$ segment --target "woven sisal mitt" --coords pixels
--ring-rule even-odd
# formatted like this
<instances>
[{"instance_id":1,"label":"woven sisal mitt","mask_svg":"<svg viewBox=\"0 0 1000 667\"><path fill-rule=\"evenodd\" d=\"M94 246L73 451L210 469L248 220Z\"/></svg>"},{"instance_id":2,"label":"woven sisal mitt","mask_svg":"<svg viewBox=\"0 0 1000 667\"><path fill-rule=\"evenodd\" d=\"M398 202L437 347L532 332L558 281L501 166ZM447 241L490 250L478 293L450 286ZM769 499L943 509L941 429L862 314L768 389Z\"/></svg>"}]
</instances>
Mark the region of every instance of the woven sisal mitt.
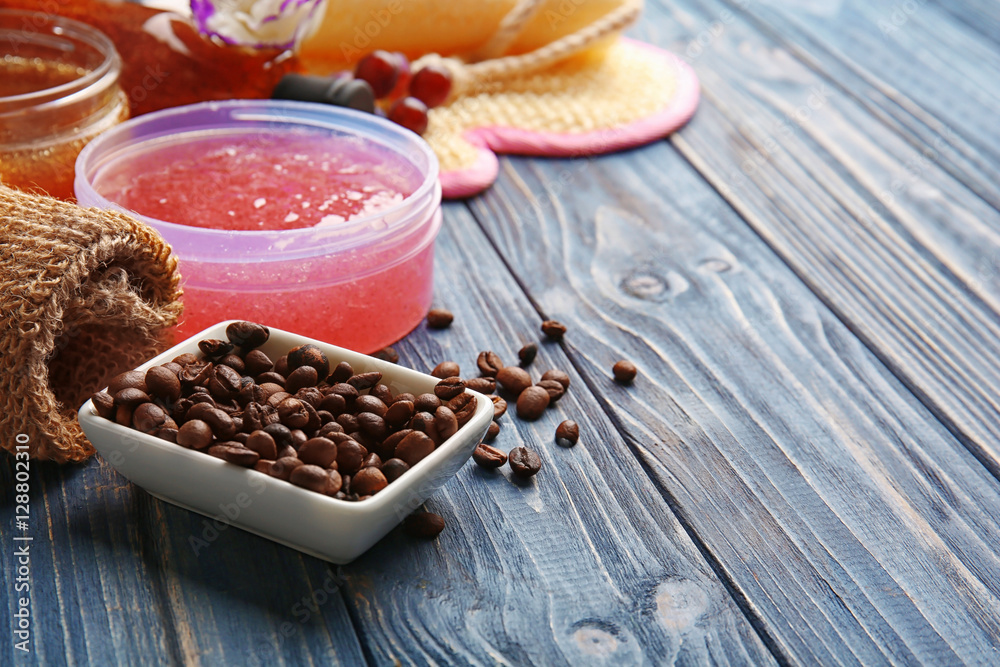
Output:
<instances>
[{"instance_id":1,"label":"woven sisal mitt","mask_svg":"<svg viewBox=\"0 0 1000 667\"><path fill-rule=\"evenodd\" d=\"M167 329L176 323L181 310L177 261L170 248L153 229L122 214L88 209L48 197L31 195L0 185L0 446L13 452L18 435L28 437L30 457L63 463L83 461L95 452L78 425L76 411L89 395L106 385L111 376L135 366L166 347Z\"/></svg>"}]
</instances>

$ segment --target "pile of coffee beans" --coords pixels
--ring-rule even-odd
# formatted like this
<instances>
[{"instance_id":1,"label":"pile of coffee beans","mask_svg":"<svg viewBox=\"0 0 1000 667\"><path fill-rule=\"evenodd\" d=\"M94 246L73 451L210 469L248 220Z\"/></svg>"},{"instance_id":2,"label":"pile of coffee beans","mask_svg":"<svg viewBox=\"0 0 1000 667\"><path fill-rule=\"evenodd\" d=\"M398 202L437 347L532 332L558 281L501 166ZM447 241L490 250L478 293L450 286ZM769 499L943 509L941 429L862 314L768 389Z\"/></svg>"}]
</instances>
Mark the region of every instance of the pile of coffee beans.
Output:
<instances>
[{"instance_id":1,"label":"pile of coffee beans","mask_svg":"<svg viewBox=\"0 0 1000 667\"><path fill-rule=\"evenodd\" d=\"M143 371L131 370L114 377L106 390L93 396L94 406L101 416L162 439L278 478L307 489L343 500L362 500L378 493L438 447L473 417L477 402L460 377L444 377L431 394L393 394L378 371L358 373L346 361L333 365L321 349L311 344L299 345L273 361L258 348L270 338L268 328L252 322L235 322L226 329L227 340L208 339L199 342L200 354L182 354L169 362Z\"/></svg>"}]
</instances>

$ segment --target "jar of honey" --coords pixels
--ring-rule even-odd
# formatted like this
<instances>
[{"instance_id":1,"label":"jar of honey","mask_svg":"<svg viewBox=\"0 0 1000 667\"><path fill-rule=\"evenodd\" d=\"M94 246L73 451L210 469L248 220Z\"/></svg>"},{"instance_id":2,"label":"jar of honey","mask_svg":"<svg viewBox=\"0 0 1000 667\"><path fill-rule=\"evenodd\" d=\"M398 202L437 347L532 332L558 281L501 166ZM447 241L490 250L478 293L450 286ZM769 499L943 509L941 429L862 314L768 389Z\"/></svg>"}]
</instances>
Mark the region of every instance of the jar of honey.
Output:
<instances>
[{"instance_id":1,"label":"jar of honey","mask_svg":"<svg viewBox=\"0 0 1000 667\"><path fill-rule=\"evenodd\" d=\"M78 154L89 141L104 130L125 120L129 114L129 104L119 82L123 64L111 40L93 26L45 12L12 10L0 10L0 183L68 199L73 199L74 165Z\"/></svg>"}]
</instances>

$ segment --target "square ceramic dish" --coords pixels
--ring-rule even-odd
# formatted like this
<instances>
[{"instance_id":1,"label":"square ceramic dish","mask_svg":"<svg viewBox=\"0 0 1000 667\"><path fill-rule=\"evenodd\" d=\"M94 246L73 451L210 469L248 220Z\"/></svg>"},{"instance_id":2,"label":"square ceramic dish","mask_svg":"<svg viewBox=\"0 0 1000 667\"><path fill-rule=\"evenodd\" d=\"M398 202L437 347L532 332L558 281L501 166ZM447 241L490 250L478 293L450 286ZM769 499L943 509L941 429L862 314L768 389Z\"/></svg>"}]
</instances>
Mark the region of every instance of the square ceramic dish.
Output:
<instances>
[{"instance_id":1,"label":"square ceramic dish","mask_svg":"<svg viewBox=\"0 0 1000 667\"><path fill-rule=\"evenodd\" d=\"M100 417L89 399L79 410L79 424L98 452L122 475L157 498L229 524L334 563L347 564L368 549L436 491L464 465L487 430L494 411L491 399L472 391L478 405L472 419L454 435L381 492L363 501L349 502L309 491L268 475L145 434ZM275 360L297 344L312 343L323 349L333 366L342 361L350 362L356 373L378 371L394 395L403 391L418 394L432 392L438 378L315 340L272 328L269 340L260 349ZM199 354L197 342L208 337L225 340L228 321L213 326L139 366L140 371L167 362L183 353Z\"/></svg>"}]
</instances>

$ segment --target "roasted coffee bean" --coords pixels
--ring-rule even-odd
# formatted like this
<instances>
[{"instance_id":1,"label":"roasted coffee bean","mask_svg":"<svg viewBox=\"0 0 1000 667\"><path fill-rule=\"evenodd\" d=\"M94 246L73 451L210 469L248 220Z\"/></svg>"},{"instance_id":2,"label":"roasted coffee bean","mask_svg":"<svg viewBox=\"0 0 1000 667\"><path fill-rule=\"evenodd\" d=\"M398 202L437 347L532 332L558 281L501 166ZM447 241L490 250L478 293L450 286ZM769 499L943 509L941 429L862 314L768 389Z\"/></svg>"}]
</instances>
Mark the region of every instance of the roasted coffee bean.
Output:
<instances>
[{"instance_id":1,"label":"roasted coffee bean","mask_svg":"<svg viewBox=\"0 0 1000 667\"><path fill-rule=\"evenodd\" d=\"M538 473L541 468L542 464L540 457L534 452L524 447L517 447L509 452L508 456L508 460L513 473L522 478L527 478L533 476Z\"/></svg>"},{"instance_id":2,"label":"roasted coffee bean","mask_svg":"<svg viewBox=\"0 0 1000 667\"><path fill-rule=\"evenodd\" d=\"M570 385L570 377L566 372L556 369L551 369L542 374L540 380L551 380L558 381L566 389L568 389Z\"/></svg>"},{"instance_id":3,"label":"roasted coffee bean","mask_svg":"<svg viewBox=\"0 0 1000 667\"><path fill-rule=\"evenodd\" d=\"M371 356L394 364L399 361L399 354L392 346L388 346L376 352Z\"/></svg>"},{"instance_id":4,"label":"roasted coffee bean","mask_svg":"<svg viewBox=\"0 0 1000 667\"><path fill-rule=\"evenodd\" d=\"M131 370L116 375L108 384L107 390L110 395L114 396L123 389L129 388L136 389L145 393L148 389L145 383L145 372L136 370Z\"/></svg>"},{"instance_id":5,"label":"roasted coffee bean","mask_svg":"<svg viewBox=\"0 0 1000 667\"><path fill-rule=\"evenodd\" d=\"M395 395L389 403L389 404L400 401L404 401L415 402L416 396L409 392L402 392Z\"/></svg>"},{"instance_id":6,"label":"roasted coffee bean","mask_svg":"<svg viewBox=\"0 0 1000 667\"><path fill-rule=\"evenodd\" d=\"M472 378L465 381L467 388L487 395L496 391L496 379L492 377L483 376L485 377Z\"/></svg>"},{"instance_id":7,"label":"roasted coffee bean","mask_svg":"<svg viewBox=\"0 0 1000 667\"><path fill-rule=\"evenodd\" d=\"M222 459L230 463L244 467L252 467L256 464L260 457L257 453L243 446L236 442L230 441L213 445L207 449L207 453L212 456Z\"/></svg>"},{"instance_id":8,"label":"roasted coffee bean","mask_svg":"<svg viewBox=\"0 0 1000 667\"><path fill-rule=\"evenodd\" d=\"M493 420L498 420L506 413L508 406L506 400L498 396L490 396L494 405L494 411Z\"/></svg>"},{"instance_id":9,"label":"roasted coffee bean","mask_svg":"<svg viewBox=\"0 0 1000 667\"><path fill-rule=\"evenodd\" d=\"M433 413L442 403L441 399L431 392L418 395L414 401L414 407L417 412L428 412Z\"/></svg>"},{"instance_id":10,"label":"roasted coffee bean","mask_svg":"<svg viewBox=\"0 0 1000 667\"><path fill-rule=\"evenodd\" d=\"M278 447L292 444L291 429L279 422L274 423L263 426L263 430L273 437Z\"/></svg>"},{"instance_id":11,"label":"roasted coffee bean","mask_svg":"<svg viewBox=\"0 0 1000 667\"><path fill-rule=\"evenodd\" d=\"M394 481L407 471L409 470L410 466L403 460L396 458L391 458L384 463L381 469L388 482L390 483Z\"/></svg>"},{"instance_id":12,"label":"roasted coffee bean","mask_svg":"<svg viewBox=\"0 0 1000 667\"><path fill-rule=\"evenodd\" d=\"M314 408L319 409L323 399L325 398L318 388L312 386L308 387L304 387L295 392L294 397L310 405Z\"/></svg>"},{"instance_id":13,"label":"roasted coffee bean","mask_svg":"<svg viewBox=\"0 0 1000 667\"><path fill-rule=\"evenodd\" d=\"M444 519L439 515L428 512L419 511L412 514L403 521L403 530L409 535L416 538L427 539L432 539L441 533L445 526Z\"/></svg>"},{"instance_id":14,"label":"roasted coffee bean","mask_svg":"<svg viewBox=\"0 0 1000 667\"><path fill-rule=\"evenodd\" d=\"M381 469L382 465L382 461L380 456L375 452L370 451L362 463L362 468L373 467Z\"/></svg>"},{"instance_id":15,"label":"roasted coffee bean","mask_svg":"<svg viewBox=\"0 0 1000 667\"><path fill-rule=\"evenodd\" d=\"M538 349L537 344L532 342L525 345L518 351L519 360L522 367L527 367L533 362L537 355Z\"/></svg>"},{"instance_id":16,"label":"roasted coffee bean","mask_svg":"<svg viewBox=\"0 0 1000 667\"><path fill-rule=\"evenodd\" d=\"M318 373L316 369L309 365L302 365L291 371L286 380L285 387L286 391L293 394L303 388L310 387L314 387L318 381Z\"/></svg>"},{"instance_id":17,"label":"roasted coffee bean","mask_svg":"<svg viewBox=\"0 0 1000 667\"><path fill-rule=\"evenodd\" d=\"M400 441L397 445L394 453L395 457L401 459L409 465L413 466L432 452L435 448L435 443L428 434L418 430L414 430Z\"/></svg>"},{"instance_id":18,"label":"roasted coffee bean","mask_svg":"<svg viewBox=\"0 0 1000 667\"><path fill-rule=\"evenodd\" d=\"M175 401L179 399L181 395L181 384L177 374L164 366L154 366L147 370L144 381L147 388L147 392L152 396L170 401Z\"/></svg>"},{"instance_id":19,"label":"roasted coffee bean","mask_svg":"<svg viewBox=\"0 0 1000 667\"><path fill-rule=\"evenodd\" d=\"M484 351L479 353L477 360L477 366L483 376L496 377L497 373L505 366L499 356L495 352L489 351Z\"/></svg>"},{"instance_id":20,"label":"roasted coffee bean","mask_svg":"<svg viewBox=\"0 0 1000 667\"><path fill-rule=\"evenodd\" d=\"M382 472L377 467L363 467L352 476L351 485L352 491L361 495L373 495L386 488L388 481Z\"/></svg>"},{"instance_id":21,"label":"roasted coffee bean","mask_svg":"<svg viewBox=\"0 0 1000 667\"><path fill-rule=\"evenodd\" d=\"M249 438L249 434L244 432L238 432L233 436L232 440L241 444L245 446Z\"/></svg>"},{"instance_id":22,"label":"roasted coffee bean","mask_svg":"<svg viewBox=\"0 0 1000 667\"><path fill-rule=\"evenodd\" d=\"M281 401L277 406L278 414L280 422L292 429L300 429L306 426L309 421L309 414L303 402L293 397L289 396Z\"/></svg>"},{"instance_id":23,"label":"roasted coffee bean","mask_svg":"<svg viewBox=\"0 0 1000 667\"><path fill-rule=\"evenodd\" d=\"M344 396L340 394L330 393L325 395L319 407L320 409L328 412L335 417L347 411L348 407L348 403Z\"/></svg>"},{"instance_id":24,"label":"roasted coffee bean","mask_svg":"<svg viewBox=\"0 0 1000 667\"><path fill-rule=\"evenodd\" d=\"M293 398L292 394L288 392L284 391L280 391L275 393L268 396L266 404L270 406L275 408L279 405L285 400L289 398Z\"/></svg>"},{"instance_id":25,"label":"roasted coffee bean","mask_svg":"<svg viewBox=\"0 0 1000 667\"><path fill-rule=\"evenodd\" d=\"M228 366L222 365L216 365L213 370L213 376L209 381L208 387L213 396L219 400L226 400L237 395L241 388L242 384L242 378L238 372Z\"/></svg>"},{"instance_id":26,"label":"roasted coffee bean","mask_svg":"<svg viewBox=\"0 0 1000 667\"><path fill-rule=\"evenodd\" d=\"M145 391L132 387L126 387L114 394L114 401L116 405L133 408L143 403L152 401Z\"/></svg>"},{"instance_id":27,"label":"roasted coffee bean","mask_svg":"<svg viewBox=\"0 0 1000 667\"><path fill-rule=\"evenodd\" d=\"M566 388L559 382L555 380L542 380L536 385L543 388L549 393L550 403L553 403L557 401L565 394Z\"/></svg>"},{"instance_id":28,"label":"roasted coffee bean","mask_svg":"<svg viewBox=\"0 0 1000 667\"><path fill-rule=\"evenodd\" d=\"M431 370L430 374L434 377L441 379L460 375L460 368L459 364L453 361L445 361L440 363Z\"/></svg>"},{"instance_id":29,"label":"roasted coffee bean","mask_svg":"<svg viewBox=\"0 0 1000 667\"><path fill-rule=\"evenodd\" d=\"M242 380L242 385L236 399L239 404L245 406L252 404L264 404L269 396L268 392L260 385L257 384L251 379L245 376Z\"/></svg>"},{"instance_id":30,"label":"roasted coffee bean","mask_svg":"<svg viewBox=\"0 0 1000 667\"><path fill-rule=\"evenodd\" d=\"M374 413L368 412L359 412L357 416L358 425L361 432L374 440L381 440L385 438L389 431L385 421L382 417Z\"/></svg>"},{"instance_id":31,"label":"roasted coffee bean","mask_svg":"<svg viewBox=\"0 0 1000 667\"><path fill-rule=\"evenodd\" d=\"M209 363L199 363L186 365L178 376L183 385L194 386L204 386L212 376L213 364Z\"/></svg>"},{"instance_id":32,"label":"roasted coffee bean","mask_svg":"<svg viewBox=\"0 0 1000 667\"><path fill-rule=\"evenodd\" d=\"M317 437L329 437L336 433L343 434L344 432L343 427L335 421L331 421L324 424L317 433Z\"/></svg>"},{"instance_id":33,"label":"roasted coffee bean","mask_svg":"<svg viewBox=\"0 0 1000 667\"><path fill-rule=\"evenodd\" d=\"M255 381L263 387L268 388L269 393L274 393L275 390L271 387L277 387L281 390L284 390L286 383L286 377L273 371L269 371L260 374L255 377Z\"/></svg>"},{"instance_id":34,"label":"roasted coffee bean","mask_svg":"<svg viewBox=\"0 0 1000 667\"><path fill-rule=\"evenodd\" d=\"M356 414L344 413L337 417L337 422L343 427L345 432L350 433L356 432L360 428Z\"/></svg>"},{"instance_id":35,"label":"roasted coffee bean","mask_svg":"<svg viewBox=\"0 0 1000 667\"><path fill-rule=\"evenodd\" d=\"M198 347L206 356L214 359L225 355L229 353L233 350L234 346L231 342L217 339L205 339L198 342Z\"/></svg>"},{"instance_id":36,"label":"roasted coffee bean","mask_svg":"<svg viewBox=\"0 0 1000 667\"><path fill-rule=\"evenodd\" d=\"M273 368L273 362L266 354L259 350L252 350L244 356L245 373L251 377L255 377L263 373L270 372Z\"/></svg>"},{"instance_id":37,"label":"roasted coffee bean","mask_svg":"<svg viewBox=\"0 0 1000 667\"><path fill-rule=\"evenodd\" d=\"M287 354L276 359L272 371L284 377L288 375L292 369L288 366L288 359Z\"/></svg>"},{"instance_id":38,"label":"roasted coffee bean","mask_svg":"<svg viewBox=\"0 0 1000 667\"><path fill-rule=\"evenodd\" d=\"M441 379L434 388L434 394L439 398L444 401L450 400L459 394L465 391L465 381L460 377L454 376Z\"/></svg>"},{"instance_id":39,"label":"roasted coffee bean","mask_svg":"<svg viewBox=\"0 0 1000 667\"><path fill-rule=\"evenodd\" d=\"M397 428L408 422L415 413L415 407L413 402L409 401L394 401L387 409L384 416L384 419L387 425L392 428Z\"/></svg>"},{"instance_id":40,"label":"roasted coffee bean","mask_svg":"<svg viewBox=\"0 0 1000 667\"><path fill-rule=\"evenodd\" d=\"M317 410L317 413L320 418L322 425L332 422L336 421L334 415L328 411L324 410Z\"/></svg>"},{"instance_id":41,"label":"roasted coffee bean","mask_svg":"<svg viewBox=\"0 0 1000 667\"><path fill-rule=\"evenodd\" d=\"M470 393L463 393L448 401L448 407L454 412L459 427L463 426L470 421L478 406L478 400Z\"/></svg>"},{"instance_id":42,"label":"roasted coffee bean","mask_svg":"<svg viewBox=\"0 0 1000 667\"><path fill-rule=\"evenodd\" d=\"M577 444L579 437L579 426L575 421L569 420L565 420L558 425L555 434L557 444L564 447L571 447Z\"/></svg>"},{"instance_id":43,"label":"roasted coffee bean","mask_svg":"<svg viewBox=\"0 0 1000 667\"><path fill-rule=\"evenodd\" d=\"M162 427L174 424L174 422L160 406L153 403L143 403L134 408L132 415L132 425L135 429L147 434L149 434Z\"/></svg>"},{"instance_id":44,"label":"roasted coffee bean","mask_svg":"<svg viewBox=\"0 0 1000 667\"><path fill-rule=\"evenodd\" d=\"M189 400L191 404L204 403L214 407L217 405L216 399L210 395L206 387L205 392L196 392L191 394Z\"/></svg>"},{"instance_id":45,"label":"roasted coffee bean","mask_svg":"<svg viewBox=\"0 0 1000 667\"><path fill-rule=\"evenodd\" d=\"M115 421L120 425L128 427L131 427L133 408L125 405L118 405L116 408L115 417Z\"/></svg>"},{"instance_id":46,"label":"roasted coffee bean","mask_svg":"<svg viewBox=\"0 0 1000 667\"><path fill-rule=\"evenodd\" d=\"M380 383L374 386L369 392L369 395L382 401L385 405L389 405L393 400L392 392L387 385Z\"/></svg>"},{"instance_id":47,"label":"roasted coffee bean","mask_svg":"<svg viewBox=\"0 0 1000 667\"><path fill-rule=\"evenodd\" d=\"M96 411L102 417L106 419L113 419L116 409L113 398L107 391L102 391L92 396L92 401Z\"/></svg>"},{"instance_id":48,"label":"roasted coffee bean","mask_svg":"<svg viewBox=\"0 0 1000 667\"><path fill-rule=\"evenodd\" d=\"M265 326L256 323L243 321L244 322L234 322L227 326L226 333L228 339L235 345L245 349L250 349L258 347L266 343L269 337L269 329Z\"/></svg>"},{"instance_id":49,"label":"roasted coffee bean","mask_svg":"<svg viewBox=\"0 0 1000 667\"><path fill-rule=\"evenodd\" d=\"M214 406L207 403L195 403L188 411L185 417L185 421L196 420L202 420L208 424L216 438L221 441L229 440L236 432L235 425L231 417L225 412Z\"/></svg>"},{"instance_id":50,"label":"roasted coffee bean","mask_svg":"<svg viewBox=\"0 0 1000 667\"><path fill-rule=\"evenodd\" d=\"M333 371L328 381L330 384L334 384L347 382L348 379L354 375L353 367L348 362L344 361L338 364Z\"/></svg>"},{"instance_id":51,"label":"roasted coffee bean","mask_svg":"<svg viewBox=\"0 0 1000 667\"><path fill-rule=\"evenodd\" d=\"M325 468L338 459L340 449L336 443L329 439L320 437L315 437L304 442L298 449L298 456L304 463L317 465Z\"/></svg>"},{"instance_id":52,"label":"roasted coffee bean","mask_svg":"<svg viewBox=\"0 0 1000 667\"><path fill-rule=\"evenodd\" d=\"M406 428L389 435L386 439L379 443L375 443L373 450L385 461L387 461L395 456L395 449L399 442L413 431L413 429Z\"/></svg>"},{"instance_id":53,"label":"roasted coffee bean","mask_svg":"<svg viewBox=\"0 0 1000 667\"><path fill-rule=\"evenodd\" d=\"M195 355L191 353L184 353L179 355L172 360L172 362L182 367L184 367L191 364L200 362L200 359Z\"/></svg>"},{"instance_id":54,"label":"roasted coffee bean","mask_svg":"<svg viewBox=\"0 0 1000 667\"><path fill-rule=\"evenodd\" d=\"M439 440L433 414L426 412L417 412L408 424L409 428L414 430L423 432L431 436L434 441Z\"/></svg>"},{"instance_id":55,"label":"roasted coffee bean","mask_svg":"<svg viewBox=\"0 0 1000 667\"><path fill-rule=\"evenodd\" d=\"M547 320L542 323L541 328L544 335L549 339L553 341L561 341L567 331L567 327L561 323L555 320Z\"/></svg>"},{"instance_id":56,"label":"roasted coffee bean","mask_svg":"<svg viewBox=\"0 0 1000 667\"><path fill-rule=\"evenodd\" d=\"M539 419L544 413L550 402L549 392L546 389L538 386L532 386L525 389L518 397L516 404L517 416L527 421L533 421Z\"/></svg>"},{"instance_id":57,"label":"roasted coffee bean","mask_svg":"<svg viewBox=\"0 0 1000 667\"><path fill-rule=\"evenodd\" d=\"M305 432L300 429L292 429L290 432L289 443L297 449L310 438Z\"/></svg>"},{"instance_id":58,"label":"roasted coffee bean","mask_svg":"<svg viewBox=\"0 0 1000 667\"><path fill-rule=\"evenodd\" d=\"M166 369L170 371L176 375L178 375L183 368L182 366L172 361L161 364L161 367Z\"/></svg>"},{"instance_id":59,"label":"roasted coffee bean","mask_svg":"<svg viewBox=\"0 0 1000 667\"><path fill-rule=\"evenodd\" d=\"M502 451L488 445L480 443L473 452L473 460L480 466L487 469L495 469L504 465L507 461L507 455Z\"/></svg>"},{"instance_id":60,"label":"roasted coffee bean","mask_svg":"<svg viewBox=\"0 0 1000 667\"><path fill-rule=\"evenodd\" d=\"M282 445L284 446L279 446L277 454L277 459L288 458L297 458L298 454L296 449L291 445Z\"/></svg>"},{"instance_id":61,"label":"roasted coffee bean","mask_svg":"<svg viewBox=\"0 0 1000 667\"><path fill-rule=\"evenodd\" d=\"M354 409L359 412L370 412L382 417L387 413L387 406L385 402L372 394L360 395L354 402Z\"/></svg>"},{"instance_id":62,"label":"roasted coffee bean","mask_svg":"<svg viewBox=\"0 0 1000 667\"><path fill-rule=\"evenodd\" d=\"M218 364L231 368L241 375L245 373L246 369L246 365L243 359L235 353L230 353L219 359Z\"/></svg>"},{"instance_id":63,"label":"roasted coffee bean","mask_svg":"<svg viewBox=\"0 0 1000 667\"><path fill-rule=\"evenodd\" d=\"M152 433L153 436L166 441L176 444L179 430L175 427L161 427Z\"/></svg>"},{"instance_id":64,"label":"roasted coffee bean","mask_svg":"<svg viewBox=\"0 0 1000 667\"><path fill-rule=\"evenodd\" d=\"M277 448L275 440L270 434L263 430L254 430L249 436L247 440L244 444L247 448L257 452L261 458L266 459L273 460L277 458Z\"/></svg>"},{"instance_id":65,"label":"roasted coffee bean","mask_svg":"<svg viewBox=\"0 0 1000 667\"><path fill-rule=\"evenodd\" d=\"M520 395L526 388L532 385L532 381L528 372L522 368L515 366L511 366L500 369L496 376L497 383L505 390L515 397Z\"/></svg>"},{"instance_id":66,"label":"roasted coffee bean","mask_svg":"<svg viewBox=\"0 0 1000 667\"><path fill-rule=\"evenodd\" d=\"M338 465L338 469L342 474L353 475L360 469L364 460L368 454L367 450L359 443L353 440L345 440L337 445L336 460Z\"/></svg>"},{"instance_id":67,"label":"roasted coffee bean","mask_svg":"<svg viewBox=\"0 0 1000 667\"><path fill-rule=\"evenodd\" d=\"M454 317L452 313L448 310L439 308L435 308L428 311L426 318L427 326L433 329L443 329L447 328L452 324Z\"/></svg>"},{"instance_id":68,"label":"roasted coffee bean","mask_svg":"<svg viewBox=\"0 0 1000 667\"><path fill-rule=\"evenodd\" d=\"M310 464L305 464L296 467L292 470L289 476L289 480L292 484L320 493L326 493L331 481L328 471L322 467Z\"/></svg>"},{"instance_id":69,"label":"roasted coffee bean","mask_svg":"<svg viewBox=\"0 0 1000 667\"><path fill-rule=\"evenodd\" d=\"M632 362L625 360L620 360L614 364L612 371L615 381L621 384L631 384L637 375L637 368Z\"/></svg>"},{"instance_id":70,"label":"roasted coffee bean","mask_svg":"<svg viewBox=\"0 0 1000 667\"><path fill-rule=\"evenodd\" d=\"M335 497L341 490L343 485L343 477L340 472L334 469L327 470L328 482L328 486L326 492L327 495Z\"/></svg>"},{"instance_id":71,"label":"roasted coffee bean","mask_svg":"<svg viewBox=\"0 0 1000 667\"><path fill-rule=\"evenodd\" d=\"M308 366L315 369L318 377L318 381L322 381L329 375L330 367L328 359L325 353L318 346L311 344L304 344L293 348L287 353L287 363L290 371L294 371L304 366Z\"/></svg>"},{"instance_id":72,"label":"roasted coffee bean","mask_svg":"<svg viewBox=\"0 0 1000 667\"><path fill-rule=\"evenodd\" d=\"M458 421L453 411L447 405L442 405L435 411L435 426L442 441L446 440L455 434L458 429Z\"/></svg>"},{"instance_id":73,"label":"roasted coffee bean","mask_svg":"<svg viewBox=\"0 0 1000 667\"><path fill-rule=\"evenodd\" d=\"M274 461L268 473L277 478L288 481L291 474L294 470L304 464L301 460L294 456L283 456Z\"/></svg>"},{"instance_id":74,"label":"roasted coffee bean","mask_svg":"<svg viewBox=\"0 0 1000 667\"><path fill-rule=\"evenodd\" d=\"M501 428L498 422L492 421L489 426L485 435L484 436L484 442L491 442L496 439L499 434Z\"/></svg>"},{"instance_id":75,"label":"roasted coffee bean","mask_svg":"<svg viewBox=\"0 0 1000 667\"><path fill-rule=\"evenodd\" d=\"M366 372L367 373L356 374L350 377L346 382L359 391L371 388L378 384L382 377L382 373L376 371Z\"/></svg>"},{"instance_id":76,"label":"roasted coffee bean","mask_svg":"<svg viewBox=\"0 0 1000 667\"><path fill-rule=\"evenodd\" d=\"M187 412L194 403L188 398L182 398L175 402L174 401L171 411L171 416L176 422L181 423L185 422Z\"/></svg>"}]
</instances>

